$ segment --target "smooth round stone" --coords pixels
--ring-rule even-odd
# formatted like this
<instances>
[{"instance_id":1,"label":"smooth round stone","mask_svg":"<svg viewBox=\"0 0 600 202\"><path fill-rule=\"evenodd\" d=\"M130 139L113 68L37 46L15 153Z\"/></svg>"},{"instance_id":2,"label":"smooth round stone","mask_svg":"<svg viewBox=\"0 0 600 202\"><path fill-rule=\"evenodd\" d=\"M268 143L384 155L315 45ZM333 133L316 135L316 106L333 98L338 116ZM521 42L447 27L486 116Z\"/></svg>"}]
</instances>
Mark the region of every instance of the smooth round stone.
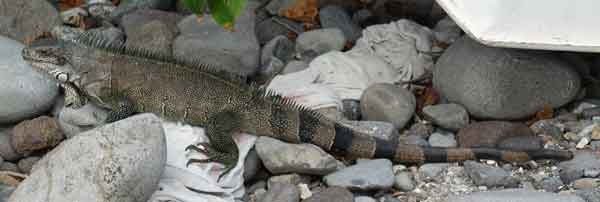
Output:
<instances>
[{"instance_id":1,"label":"smooth round stone","mask_svg":"<svg viewBox=\"0 0 600 202\"><path fill-rule=\"evenodd\" d=\"M39 72L37 72L22 59L21 52L24 45L14 40L0 36L0 73L0 102L0 124L13 123L39 115L52 107L53 103L59 92L56 82Z\"/></svg>"},{"instance_id":2,"label":"smooth round stone","mask_svg":"<svg viewBox=\"0 0 600 202\"><path fill-rule=\"evenodd\" d=\"M511 120L527 117L543 109L545 105L556 108L568 103L575 98L579 91L581 86L580 76L569 64L550 52L489 47L474 41L468 37L463 37L456 41L444 52L435 65L433 73L433 85L448 102L462 104L473 117L484 119Z\"/></svg>"},{"instance_id":3,"label":"smooth round stone","mask_svg":"<svg viewBox=\"0 0 600 202\"><path fill-rule=\"evenodd\" d=\"M416 99L414 95L406 89L392 84L382 83L370 85L362 94L360 103L362 115L364 120L379 121L390 122L397 128L403 128L413 116L416 106Z\"/></svg>"}]
</instances>

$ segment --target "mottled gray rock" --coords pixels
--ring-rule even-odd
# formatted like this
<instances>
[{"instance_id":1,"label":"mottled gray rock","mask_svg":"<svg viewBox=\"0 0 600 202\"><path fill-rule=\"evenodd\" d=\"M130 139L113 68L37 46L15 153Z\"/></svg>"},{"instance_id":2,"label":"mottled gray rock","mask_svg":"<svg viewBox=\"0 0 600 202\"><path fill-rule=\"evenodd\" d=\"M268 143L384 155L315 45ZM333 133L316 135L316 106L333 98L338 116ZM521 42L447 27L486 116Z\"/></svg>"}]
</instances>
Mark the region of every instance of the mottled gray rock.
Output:
<instances>
[{"instance_id":1,"label":"mottled gray rock","mask_svg":"<svg viewBox=\"0 0 600 202\"><path fill-rule=\"evenodd\" d=\"M178 23L180 34L176 38L173 45L173 53L175 57L182 60L191 62L199 60L209 64L215 64L228 71L245 76L256 73L258 70L260 59L260 47L255 34L254 9L256 6L254 2L248 2L245 9L242 13L236 20L235 27L235 32L226 31L224 28L217 24L211 16L205 16L203 23L198 23L195 15L190 15L186 17Z\"/></svg>"},{"instance_id":2,"label":"mottled gray rock","mask_svg":"<svg viewBox=\"0 0 600 202\"><path fill-rule=\"evenodd\" d=\"M42 157L32 156L20 160L17 164L18 168L24 173L27 174L29 174L32 168L41 158Z\"/></svg>"},{"instance_id":3,"label":"mottled gray rock","mask_svg":"<svg viewBox=\"0 0 600 202\"><path fill-rule=\"evenodd\" d=\"M21 172L19 169L17 164L10 162L4 161L0 166L0 171L7 171L18 172L16 173Z\"/></svg>"},{"instance_id":4,"label":"mottled gray rock","mask_svg":"<svg viewBox=\"0 0 600 202\"><path fill-rule=\"evenodd\" d=\"M402 191L411 191L415 188L415 184L412 178L412 174L409 172L401 172L397 174L396 173L395 178L394 187Z\"/></svg>"},{"instance_id":5,"label":"mottled gray rock","mask_svg":"<svg viewBox=\"0 0 600 202\"><path fill-rule=\"evenodd\" d=\"M106 125L84 133L65 141L42 158L33 168L30 175L24 180L11 196L9 202L60 201L88 201L123 202L146 201L157 188L158 183L166 162L166 143L161 121L156 115L146 113L133 116L123 120Z\"/></svg>"},{"instance_id":6,"label":"mottled gray rock","mask_svg":"<svg viewBox=\"0 0 600 202\"><path fill-rule=\"evenodd\" d=\"M285 11L293 7L296 2L296 0L272 0L266 5L265 9L272 15L280 15L282 16Z\"/></svg>"},{"instance_id":7,"label":"mottled gray rock","mask_svg":"<svg viewBox=\"0 0 600 202\"><path fill-rule=\"evenodd\" d=\"M556 139L560 139L563 134L563 133L562 129L558 126L557 127L556 121L543 120L539 120L530 126L530 129L537 135L547 135Z\"/></svg>"},{"instance_id":8,"label":"mottled gray rock","mask_svg":"<svg viewBox=\"0 0 600 202\"><path fill-rule=\"evenodd\" d=\"M309 66L309 64L303 61L299 60L293 60L286 64L286 65L283 70L282 74L287 74L296 72L304 70L308 68Z\"/></svg>"},{"instance_id":9,"label":"mottled gray rock","mask_svg":"<svg viewBox=\"0 0 600 202\"><path fill-rule=\"evenodd\" d=\"M534 136L534 135L530 128L526 125L522 123L518 122L496 121L483 121L479 122L473 123L467 126L460 129L457 134L457 139L460 147L496 147L501 140L511 137L523 137Z\"/></svg>"},{"instance_id":10,"label":"mottled gray rock","mask_svg":"<svg viewBox=\"0 0 600 202\"><path fill-rule=\"evenodd\" d=\"M515 177L511 176L510 172L498 167L483 164L472 161L466 161L464 164L465 171L474 182L477 186L496 187L514 187L518 185L518 181Z\"/></svg>"},{"instance_id":11,"label":"mottled gray rock","mask_svg":"<svg viewBox=\"0 0 600 202\"><path fill-rule=\"evenodd\" d=\"M136 10L147 9L152 9L169 10L175 7L175 1L150 0L121 0L121 1L117 8L110 15L113 19L117 19L128 13L132 12Z\"/></svg>"},{"instance_id":12,"label":"mottled gray rock","mask_svg":"<svg viewBox=\"0 0 600 202\"><path fill-rule=\"evenodd\" d=\"M430 178L435 178L439 175L451 165L447 163L428 163L421 166L418 171L423 177Z\"/></svg>"},{"instance_id":13,"label":"mottled gray rock","mask_svg":"<svg viewBox=\"0 0 600 202\"><path fill-rule=\"evenodd\" d=\"M169 30L178 33L177 23L186 16L176 13L154 9L141 9L123 16L120 25L128 35L133 32L137 29L145 24L149 23L153 21L158 21L167 26Z\"/></svg>"},{"instance_id":14,"label":"mottled gray rock","mask_svg":"<svg viewBox=\"0 0 600 202\"><path fill-rule=\"evenodd\" d=\"M588 189L586 190L576 190L576 194L587 202L600 202L600 190L596 189Z\"/></svg>"},{"instance_id":15,"label":"mottled gray rock","mask_svg":"<svg viewBox=\"0 0 600 202\"><path fill-rule=\"evenodd\" d=\"M290 33L299 34L304 32L304 27L299 23L288 19L283 17L274 16L258 23L257 22L256 29L256 33L259 44L263 45L270 41L274 38L278 36L286 36Z\"/></svg>"},{"instance_id":16,"label":"mottled gray rock","mask_svg":"<svg viewBox=\"0 0 600 202\"><path fill-rule=\"evenodd\" d=\"M354 198L351 192L344 188L336 186L335 186L324 189L323 191L315 193L310 197L302 201L303 202L353 202Z\"/></svg>"},{"instance_id":17,"label":"mottled gray rock","mask_svg":"<svg viewBox=\"0 0 600 202\"><path fill-rule=\"evenodd\" d=\"M593 170L600 169L600 157L593 152L589 151L577 151L573 159L568 161L564 161L558 164L560 169L561 169L560 174L562 181L568 184L575 180L583 177L585 170Z\"/></svg>"},{"instance_id":18,"label":"mottled gray rock","mask_svg":"<svg viewBox=\"0 0 600 202\"><path fill-rule=\"evenodd\" d=\"M398 130L404 127L412 117L415 111L416 105L416 98L411 92L404 88L392 84L382 83L370 85L364 92L361 97L361 110L364 120L378 121L391 122Z\"/></svg>"},{"instance_id":19,"label":"mottled gray rock","mask_svg":"<svg viewBox=\"0 0 600 202\"><path fill-rule=\"evenodd\" d=\"M354 202L379 202L375 199L367 196L359 196L354 198Z\"/></svg>"},{"instance_id":20,"label":"mottled gray rock","mask_svg":"<svg viewBox=\"0 0 600 202\"><path fill-rule=\"evenodd\" d=\"M274 176L270 177L267 183L268 183L268 187L276 186L278 184L283 183L288 184L297 185L301 183L308 184L310 183L310 177L306 175L301 175L294 173L290 174L289 174Z\"/></svg>"},{"instance_id":21,"label":"mottled gray rock","mask_svg":"<svg viewBox=\"0 0 600 202\"><path fill-rule=\"evenodd\" d=\"M257 139L255 147L258 155L267 169L274 174L293 173L297 173L317 175L325 175L336 170L338 166L337 161L335 158L315 145L309 144L291 144L269 137L262 136Z\"/></svg>"},{"instance_id":22,"label":"mottled gray rock","mask_svg":"<svg viewBox=\"0 0 600 202\"><path fill-rule=\"evenodd\" d=\"M490 202L586 202L579 197L575 195L567 195L537 191L525 189L506 189L504 190L493 191L485 192L477 192L458 196L454 195L448 197L448 202L483 202L481 201Z\"/></svg>"},{"instance_id":23,"label":"mottled gray rock","mask_svg":"<svg viewBox=\"0 0 600 202\"><path fill-rule=\"evenodd\" d=\"M433 85L449 102L462 104L473 117L506 120L525 118L543 109L544 105L549 105L555 108L570 102L578 93L581 85L580 76L568 64L549 52L489 47L481 44L465 36L456 41L444 52L435 65L433 73Z\"/></svg>"},{"instance_id":24,"label":"mottled gray rock","mask_svg":"<svg viewBox=\"0 0 600 202\"><path fill-rule=\"evenodd\" d=\"M540 188L548 192L556 192L560 191L560 188L565 185L564 184L560 179L561 178L553 177L546 177L548 178L544 178L540 183Z\"/></svg>"},{"instance_id":25,"label":"mottled gray rock","mask_svg":"<svg viewBox=\"0 0 600 202\"><path fill-rule=\"evenodd\" d=\"M63 107L60 111L58 118L58 122L67 139L72 137L80 133L94 128L98 126L103 124L107 116L108 112L104 109L90 103L88 103L80 108L76 109L69 107Z\"/></svg>"},{"instance_id":26,"label":"mottled gray rock","mask_svg":"<svg viewBox=\"0 0 600 202\"><path fill-rule=\"evenodd\" d=\"M13 129L0 129L0 155L4 160L15 161L21 158L23 156L19 154L18 154L12 146L11 135L10 131Z\"/></svg>"},{"instance_id":27,"label":"mottled gray rock","mask_svg":"<svg viewBox=\"0 0 600 202\"><path fill-rule=\"evenodd\" d=\"M269 186L269 189L263 197L261 201L266 202L273 202L275 201L280 202L278 201L285 202L296 202L300 201L300 193L297 187L294 185L286 183L280 183L276 182L272 185L274 186Z\"/></svg>"},{"instance_id":28,"label":"mottled gray rock","mask_svg":"<svg viewBox=\"0 0 600 202\"><path fill-rule=\"evenodd\" d=\"M394 175L392 171L392 162L387 159L377 159L375 160L371 160L364 162L339 170L324 177L324 182L329 186L338 186L353 190L369 190L386 189L392 187L394 182Z\"/></svg>"},{"instance_id":29,"label":"mottled gray rock","mask_svg":"<svg viewBox=\"0 0 600 202\"><path fill-rule=\"evenodd\" d=\"M0 124L13 123L39 115L52 107L53 103L59 92L58 87L55 81L41 73L36 71L25 62L21 55L21 49L25 46L14 40L0 36L0 73L0 107ZM4 4L1 0L0 5Z\"/></svg>"},{"instance_id":30,"label":"mottled gray rock","mask_svg":"<svg viewBox=\"0 0 600 202\"><path fill-rule=\"evenodd\" d=\"M398 140L404 144L413 145L426 146L424 147L431 146L427 140L424 137L416 135L410 135L406 136L400 136Z\"/></svg>"},{"instance_id":31,"label":"mottled gray rock","mask_svg":"<svg viewBox=\"0 0 600 202\"><path fill-rule=\"evenodd\" d=\"M455 147L457 146L457 142L453 133L448 131L443 131L439 130L430 135L430 136L428 141L431 146L436 147Z\"/></svg>"},{"instance_id":32,"label":"mottled gray rock","mask_svg":"<svg viewBox=\"0 0 600 202\"><path fill-rule=\"evenodd\" d=\"M174 39L178 33L178 29L175 23L179 20L183 17L174 13L157 10L145 9L147 10L140 10L124 16L123 18L122 25L127 36L127 40L126 44L129 46L142 48L155 51L167 55L172 55L172 45Z\"/></svg>"},{"instance_id":33,"label":"mottled gray rock","mask_svg":"<svg viewBox=\"0 0 600 202\"><path fill-rule=\"evenodd\" d=\"M34 37L42 32L50 32L53 27L58 25L62 22L58 12L48 1L42 0L29 0L25 1L5 0L0 0L0 35L7 36L18 41L23 42L30 37ZM12 48L11 45L6 44L1 44L0 47ZM19 52L21 49L14 48L14 52ZM0 57L4 57L4 54L0 54ZM5 79L0 79L1 82Z\"/></svg>"},{"instance_id":34,"label":"mottled gray rock","mask_svg":"<svg viewBox=\"0 0 600 202\"><path fill-rule=\"evenodd\" d=\"M340 29L336 28L326 28L322 29L318 29L305 32L299 35L296 41L296 45L295 49L298 57L305 61L309 61L318 56L331 51L341 51L345 45L346 39L344 35Z\"/></svg>"},{"instance_id":35,"label":"mottled gray rock","mask_svg":"<svg viewBox=\"0 0 600 202\"><path fill-rule=\"evenodd\" d=\"M445 129L453 131L457 131L461 128L469 124L469 115L464 107L453 103L448 104L440 104L431 106L427 106L422 109L425 119L429 120L435 124Z\"/></svg>"},{"instance_id":36,"label":"mottled gray rock","mask_svg":"<svg viewBox=\"0 0 600 202\"><path fill-rule=\"evenodd\" d=\"M415 136L419 136L424 138L428 138L434 131L435 129L431 123L425 122L418 122L413 124L412 124L408 130L406 130L404 134L408 136L414 135Z\"/></svg>"},{"instance_id":37,"label":"mottled gray rock","mask_svg":"<svg viewBox=\"0 0 600 202\"><path fill-rule=\"evenodd\" d=\"M336 5L329 5L324 7L319 10L319 18L322 28L337 28L341 30L344 34L347 40L351 41L355 41L362 35L361 30L357 23L356 25L346 10L340 6Z\"/></svg>"},{"instance_id":38,"label":"mottled gray rock","mask_svg":"<svg viewBox=\"0 0 600 202\"><path fill-rule=\"evenodd\" d=\"M269 78L270 78L279 73L282 72L286 63L293 58L294 52L294 43L285 36L280 35L274 38L270 41L262 48L261 55L261 74Z\"/></svg>"},{"instance_id":39,"label":"mottled gray rock","mask_svg":"<svg viewBox=\"0 0 600 202\"><path fill-rule=\"evenodd\" d=\"M395 138L398 134L396 129L391 123L378 121L341 121L339 122L351 128L361 132L368 135L387 140L391 140Z\"/></svg>"}]
</instances>

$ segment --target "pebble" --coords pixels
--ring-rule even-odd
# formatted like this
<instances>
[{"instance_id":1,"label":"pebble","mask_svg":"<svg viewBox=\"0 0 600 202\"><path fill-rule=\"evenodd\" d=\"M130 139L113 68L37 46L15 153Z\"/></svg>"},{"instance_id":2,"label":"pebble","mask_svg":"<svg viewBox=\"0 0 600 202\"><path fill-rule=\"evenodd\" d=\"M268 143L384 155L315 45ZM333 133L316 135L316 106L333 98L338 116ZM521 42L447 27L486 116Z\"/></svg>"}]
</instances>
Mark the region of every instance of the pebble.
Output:
<instances>
[{"instance_id":1,"label":"pebble","mask_svg":"<svg viewBox=\"0 0 600 202\"><path fill-rule=\"evenodd\" d=\"M557 124L553 123L554 121L545 120L541 120L532 124L530 127L534 134L539 135L546 135L554 138L555 139L560 139L560 138L563 134L562 130Z\"/></svg>"},{"instance_id":2,"label":"pebble","mask_svg":"<svg viewBox=\"0 0 600 202\"><path fill-rule=\"evenodd\" d=\"M435 39L439 42L442 42L447 44L451 44L461 37L461 35L462 29L453 21L451 17L447 16L437 22L433 30Z\"/></svg>"},{"instance_id":3,"label":"pebble","mask_svg":"<svg viewBox=\"0 0 600 202\"><path fill-rule=\"evenodd\" d=\"M0 0L0 5L2 5L2 9L0 9L0 35L9 37L20 42L24 42L29 37L34 37L42 32L48 31L49 32L53 27L61 24L61 20L60 15L57 10L52 4L45 0L30 0L26 1L4 0ZM21 48L15 48L10 44L3 44L7 42L1 42L0 47L7 48L15 52L20 52ZM3 51L0 51L0 57L4 57ZM6 74L6 71L2 70L3 74ZM5 81L3 77L0 81ZM0 61L4 61L4 59L0 59ZM12 59L6 61L13 61ZM7 84L0 85L3 86Z\"/></svg>"},{"instance_id":4,"label":"pebble","mask_svg":"<svg viewBox=\"0 0 600 202\"><path fill-rule=\"evenodd\" d=\"M260 45L264 45L265 44L273 39L278 36L288 36L289 33L299 34L305 31L303 26L299 23L279 16L275 16L262 21L257 23L256 28L256 35Z\"/></svg>"},{"instance_id":5,"label":"pebble","mask_svg":"<svg viewBox=\"0 0 600 202\"><path fill-rule=\"evenodd\" d=\"M600 158L594 153L590 151L581 150L574 153L574 158L570 160L566 161L560 162L558 166L560 169L560 176L562 181L568 184L578 179L582 178L586 170L596 170L600 169Z\"/></svg>"},{"instance_id":6,"label":"pebble","mask_svg":"<svg viewBox=\"0 0 600 202\"><path fill-rule=\"evenodd\" d=\"M431 146L427 140L424 137L416 135L410 135L406 136L400 136L398 140L404 144L413 145L417 145L426 147Z\"/></svg>"},{"instance_id":7,"label":"pebble","mask_svg":"<svg viewBox=\"0 0 600 202\"><path fill-rule=\"evenodd\" d=\"M309 66L309 64L303 61L299 60L293 60L288 63L287 63L282 72L282 74L288 74L301 71L307 69Z\"/></svg>"},{"instance_id":8,"label":"pebble","mask_svg":"<svg viewBox=\"0 0 600 202\"><path fill-rule=\"evenodd\" d=\"M429 137L429 144L433 147L456 147L457 143L453 133L448 131L443 131L439 130L435 132Z\"/></svg>"},{"instance_id":9,"label":"pebble","mask_svg":"<svg viewBox=\"0 0 600 202\"><path fill-rule=\"evenodd\" d=\"M480 122L472 123L467 126L460 129L457 134L457 140L460 147L495 147L499 141L508 137L528 136L532 136L534 135L530 128L526 125L522 123L517 122L497 121L482 121Z\"/></svg>"},{"instance_id":10,"label":"pebble","mask_svg":"<svg viewBox=\"0 0 600 202\"><path fill-rule=\"evenodd\" d=\"M600 177L600 168L596 169L585 169L584 171L584 175L582 176L592 178Z\"/></svg>"},{"instance_id":11,"label":"pebble","mask_svg":"<svg viewBox=\"0 0 600 202\"><path fill-rule=\"evenodd\" d=\"M59 144L65 137L59 126L58 122L55 118L46 116L41 116L30 120L24 121L15 126L12 131L12 146L18 154L26 156L33 152L51 148Z\"/></svg>"},{"instance_id":12,"label":"pebble","mask_svg":"<svg viewBox=\"0 0 600 202\"><path fill-rule=\"evenodd\" d=\"M433 68L433 84L435 89L450 102L460 104L466 108L470 115L476 118L484 119L509 120L524 118L534 114L542 109L546 104L554 108L559 107L573 100L578 93L581 86L580 76L570 66L551 53L542 53L534 51L491 47L485 46L465 36L451 45L440 57Z\"/></svg>"},{"instance_id":13,"label":"pebble","mask_svg":"<svg viewBox=\"0 0 600 202\"><path fill-rule=\"evenodd\" d=\"M294 52L294 42L290 41L287 37L281 35L274 38L270 41L262 48L261 59L261 74L270 78L279 73L283 71L285 64L293 58Z\"/></svg>"},{"instance_id":14,"label":"pebble","mask_svg":"<svg viewBox=\"0 0 600 202\"><path fill-rule=\"evenodd\" d=\"M392 169L392 162L387 159L377 159L373 160L367 160L361 163L354 165L345 168L325 176L323 179L328 186L338 186L353 190L360 190L364 191L371 190L386 189L392 187L394 183L394 175Z\"/></svg>"},{"instance_id":15,"label":"pebble","mask_svg":"<svg viewBox=\"0 0 600 202\"><path fill-rule=\"evenodd\" d=\"M448 104L443 104L433 105L427 106L422 109L424 117L435 124L445 129L453 131L457 131L461 128L469 124L469 115L464 107L453 103Z\"/></svg>"},{"instance_id":16,"label":"pebble","mask_svg":"<svg viewBox=\"0 0 600 202\"><path fill-rule=\"evenodd\" d=\"M466 172L476 185L480 186L493 187L516 187L519 182L515 177L511 176L510 172L498 167L483 164L472 161L466 161L464 164L465 170Z\"/></svg>"},{"instance_id":17,"label":"pebble","mask_svg":"<svg viewBox=\"0 0 600 202\"><path fill-rule=\"evenodd\" d=\"M411 191L415 188L415 184L413 181L412 174L409 172L401 172L395 175L394 187L402 191L409 192L407 191Z\"/></svg>"},{"instance_id":18,"label":"pebble","mask_svg":"<svg viewBox=\"0 0 600 202\"><path fill-rule=\"evenodd\" d=\"M246 4L246 7L242 14L236 18L235 32L226 31L209 16L205 16L204 21L200 24L198 23L195 15L190 15L186 17L177 24L181 34L176 37L173 46L173 53L175 57L181 60L191 62L199 60L209 64L215 64L227 71L244 76L251 75L258 71L260 59L260 47L255 32L254 12L251 11L256 7L256 3L251 1Z\"/></svg>"},{"instance_id":19,"label":"pebble","mask_svg":"<svg viewBox=\"0 0 600 202\"><path fill-rule=\"evenodd\" d=\"M344 47L346 39L344 35L340 29L336 28L325 28L323 29L318 29L305 32L299 35L296 41L295 51L297 52L297 57L304 61L310 61L314 58L325 53L332 51L341 51Z\"/></svg>"},{"instance_id":20,"label":"pebble","mask_svg":"<svg viewBox=\"0 0 600 202\"><path fill-rule=\"evenodd\" d=\"M319 18L322 28L337 28L341 30L344 34L346 39L350 41L354 41L361 37L362 33L361 32L361 28L355 23L347 12L341 6L333 5L327 5L329 6L322 7L319 11Z\"/></svg>"},{"instance_id":21,"label":"pebble","mask_svg":"<svg viewBox=\"0 0 600 202\"><path fill-rule=\"evenodd\" d=\"M435 178L439 176L442 172L450 166L450 164L448 163L428 163L421 166L418 171L423 177L428 178Z\"/></svg>"},{"instance_id":22,"label":"pebble","mask_svg":"<svg viewBox=\"0 0 600 202\"><path fill-rule=\"evenodd\" d=\"M257 139L255 147L258 155L267 169L274 174L279 174L292 173L318 175L325 175L337 170L338 166L337 160L332 156L315 145L309 144L292 144L268 137L262 136Z\"/></svg>"},{"instance_id":23,"label":"pebble","mask_svg":"<svg viewBox=\"0 0 600 202\"><path fill-rule=\"evenodd\" d=\"M11 131L13 129L0 129L0 157L5 160L12 161L16 161L23 157L21 156L23 155L18 154L15 150L12 145L11 136L12 136Z\"/></svg>"},{"instance_id":24,"label":"pebble","mask_svg":"<svg viewBox=\"0 0 600 202\"><path fill-rule=\"evenodd\" d=\"M0 96L0 124L15 123L25 119L32 118L41 114L50 109L59 93L58 85L53 79L35 70L26 63L21 55L21 50L24 46L23 44L8 38L0 36L0 73ZM0 1L0 5L7 5L7 3ZM38 2L41 5L46 3Z\"/></svg>"},{"instance_id":25,"label":"pebble","mask_svg":"<svg viewBox=\"0 0 600 202\"><path fill-rule=\"evenodd\" d=\"M335 186L324 189L323 191L315 193L310 197L302 201L303 202L353 202L354 198L351 192L344 188L336 186Z\"/></svg>"},{"instance_id":26,"label":"pebble","mask_svg":"<svg viewBox=\"0 0 600 202\"><path fill-rule=\"evenodd\" d=\"M473 202L477 201L496 202L586 202L581 198L574 195L567 195L524 189L507 189L503 190L499 190L484 192L477 192L458 196L454 195L448 197L448 202Z\"/></svg>"},{"instance_id":27,"label":"pebble","mask_svg":"<svg viewBox=\"0 0 600 202\"><path fill-rule=\"evenodd\" d=\"M290 174L288 174L273 176L269 178L267 183L269 188L278 184L282 183L296 185L303 183L306 184L310 183L310 177L305 175L301 175L294 173Z\"/></svg>"},{"instance_id":28,"label":"pebble","mask_svg":"<svg viewBox=\"0 0 600 202\"><path fill-rule=\"evenodd\" d=\"M153 192L158 188L158 183L166 163L166 148L164 132L162 126L161 121L156 115L144 113L115 122L81 134L64 142L41 160L36 163L31 173L19 186L11 196L9 202L26 201L102 201L113 202L142 201L148 199Z\"/></svg>"},{"instance_id":29,"label":"pebble","mask_svg":"<svg viewBox=\"0 0 600 202\"><path fill-rule=\"evenodd\" d=\"M278 201L285 202L296 202L300 201L300 193L296 186L291 184L285 183L274 182L273 186L269 186L269 188L263 197L261 201L266 202L271 202L275 201L280 202Z\"/></svg>"},{"instance_id":30,"label":"pebble","mask_svg":"<svg viewBox=\"0 0 600 202\"><path fill-rule=\"evenodd\" d=\"M29 174L31 170L34 166L41 158L42 157L32 156L20 160L17 164L19 170L26 174Z\"/></svg>"},{"instance_id":31,"label":"pebble","mask_svg":"<svg viewBox=\"0 0 600 202\"><path fill-rule=\"evenodd\" d=\"M375 199L367 196L359 196L354 198L354 202L379 202Z\"/></svg>"},{"instance_id":32,"label":"pebble","mask_svg":"<svg viewBox=\"0 0 600 202\"><path fill-rule=\"evenodd\" d=\"M434 131L435 128L434 128L432 124L424 122L419 122L412 124L408 130L406 130L404 134L408 136L414 135L415 136L420 136L424 138L428 138Z\"/></svg>"},{"instance_id":33,"label":"pebble","mask_svg":"<svg viewBox=\"0 0 600 202\"><path fill-rule=\"evenodd\" d=\"M411 92L404 88L392 84L382 83L379 83L368 86L361 96L360 102L362 115L364 120L389 122L393 124L396 129L404 128L411 119L416 109L416 98Z\"/></svg>"},{"instance_id":34,"label":"pebble","mask_svg":"<svg viewBox=\"0 0 600 202\"><path fill-rule=\"evenodd\" d=\"M565 186L564 185L564 183L559 179L561 178L553 177L546 177L548 178L544 178L540 183L540 188L548 192L556 192L560 191L561 187Z\"/></svg>"}]
</instances>

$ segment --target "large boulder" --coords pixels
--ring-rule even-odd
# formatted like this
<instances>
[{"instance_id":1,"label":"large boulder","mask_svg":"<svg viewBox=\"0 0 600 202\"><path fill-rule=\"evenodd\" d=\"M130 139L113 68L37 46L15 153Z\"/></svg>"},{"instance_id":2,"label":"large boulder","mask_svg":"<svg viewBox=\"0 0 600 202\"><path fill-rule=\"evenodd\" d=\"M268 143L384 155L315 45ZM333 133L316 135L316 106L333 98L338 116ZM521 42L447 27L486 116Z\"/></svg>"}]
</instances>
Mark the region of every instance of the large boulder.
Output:
<instances>
[{"instance_id":1,"label":"large boulder","mask_svg":"<svg viewBox=\"0 0 600 202\"><path fill-rule=\"evenodd\" d=\"M451 45L438 60L435 66L433 74L433 85L448 101L463 105L472 116L479 118L509 120L524 118L542 110L545 105L549 105L553 107L559 107L571 101L578 94L581 85L580 77L569 64L561 60L553 52L490 47L483 45L467 37L463 37Z\"/></svg>"}]
</instances>

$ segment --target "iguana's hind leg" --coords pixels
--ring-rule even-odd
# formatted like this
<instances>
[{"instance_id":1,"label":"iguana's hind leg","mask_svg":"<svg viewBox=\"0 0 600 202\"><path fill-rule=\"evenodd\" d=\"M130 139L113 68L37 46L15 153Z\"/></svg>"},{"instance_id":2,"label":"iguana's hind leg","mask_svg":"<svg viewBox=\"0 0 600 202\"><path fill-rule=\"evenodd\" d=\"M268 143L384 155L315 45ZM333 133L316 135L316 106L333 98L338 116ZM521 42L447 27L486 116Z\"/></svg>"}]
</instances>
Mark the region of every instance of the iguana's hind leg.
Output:
<instances>
[{"instance_id":1,"label":"iguana's hind leg","mask_svg":"<svg viewBox=\"0 0 600 202\"><path fill-rule=\"evenodd\" d=\"M209 122L206 126L206 133L210 141L210 145L207 143L201 143L202 149L195 145L190 145L186 148L186 152L189 149L204 153L208 156L208 159L190 159L187 164L194 163L198 163L217 162L222 164L225 166L224 171L219 177L219 179L229 172L237 163L239 153L237 145L232 137L233 133L239 131L241 124L241 119L240 115L232 110L220 112L210 117Z\"/></svg>"}]
</instances>

